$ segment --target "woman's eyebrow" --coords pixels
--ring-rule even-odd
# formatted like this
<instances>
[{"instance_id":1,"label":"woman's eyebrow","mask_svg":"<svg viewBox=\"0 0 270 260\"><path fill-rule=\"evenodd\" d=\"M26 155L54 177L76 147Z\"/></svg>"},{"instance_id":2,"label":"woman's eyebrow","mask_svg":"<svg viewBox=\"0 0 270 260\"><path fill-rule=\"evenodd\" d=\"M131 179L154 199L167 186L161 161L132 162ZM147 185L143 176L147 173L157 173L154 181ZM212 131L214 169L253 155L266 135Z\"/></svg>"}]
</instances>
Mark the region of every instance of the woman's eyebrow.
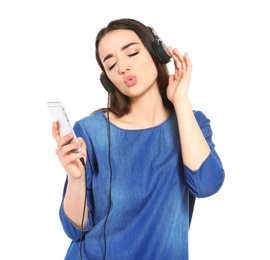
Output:
<instances>
[{"instance_id":1,"label":"woman's eyebrow","mask_svg":"<svg viewBox=\"0 0 270 260\"><path fill-rule=\"evenodd\" d=\"M140 44L137 42L132 42L130 43L129 43L125 45L121 48L121 52L122 51L135 44ZM109 55L106 55L104 59L103 58L103 63L114 55L110 54L107 54Z\"/></svg>"}]
</instances>

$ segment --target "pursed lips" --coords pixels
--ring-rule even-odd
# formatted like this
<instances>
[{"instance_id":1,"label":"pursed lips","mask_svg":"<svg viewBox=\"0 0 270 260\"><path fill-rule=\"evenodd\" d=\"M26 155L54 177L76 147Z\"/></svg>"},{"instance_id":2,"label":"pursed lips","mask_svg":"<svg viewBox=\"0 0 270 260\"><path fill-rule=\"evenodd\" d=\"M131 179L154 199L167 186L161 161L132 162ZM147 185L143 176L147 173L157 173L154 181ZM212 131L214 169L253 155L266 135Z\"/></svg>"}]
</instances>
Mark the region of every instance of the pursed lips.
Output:
<instances>
[{"instance_id":1,"label":"pursed lips","mask_svg":"<svg viewBox=\"0 0 270 260\"><path fill-rule=\"evenodd\" d=\"M125 84L129 87L131 87L135 85L137 81L137 80L136 76L128 75L130 76L125 77L124 80Z\"/></svg>"}]
</instances>

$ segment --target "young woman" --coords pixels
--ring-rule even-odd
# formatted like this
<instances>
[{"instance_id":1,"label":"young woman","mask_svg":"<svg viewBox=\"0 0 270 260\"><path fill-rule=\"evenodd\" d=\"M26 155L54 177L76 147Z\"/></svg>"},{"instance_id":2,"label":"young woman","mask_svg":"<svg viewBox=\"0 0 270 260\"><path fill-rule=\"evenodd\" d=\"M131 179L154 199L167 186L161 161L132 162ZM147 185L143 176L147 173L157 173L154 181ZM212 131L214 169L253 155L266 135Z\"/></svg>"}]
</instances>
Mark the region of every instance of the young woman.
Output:
<instances>
[{"instance_id":1,"label":"young woman","mask_svg":"<svg viewBox=\"0 0 270 260\"><path fill-rule=\"evenodd\" d=\"M65 259L114 259L118 260L145 259L177 259L184 260L188 259L188 234L195 198L208 197L218 192L224 182L224 170L212 139L212 132L209 119L200 111L193 111L188 95L192 66L191 61L187 53L183 55L178 49L165 46L153 29L133 19L119 19L111 22L99 32L96 38L96 59L102 71L101 81L108 94L108 107L96 111L75 123L74 130L79 139L78 143L70 144L71 134L60 138L57 122L53 123L52 134L57 143L56 153L67 174L60 211L60 218L65 232L72 241ZM171 59L175 66L175 73L170 76L166 65ZM77 148L81 148L80 154L73 151Z\"/></svg>"}]
</instances>

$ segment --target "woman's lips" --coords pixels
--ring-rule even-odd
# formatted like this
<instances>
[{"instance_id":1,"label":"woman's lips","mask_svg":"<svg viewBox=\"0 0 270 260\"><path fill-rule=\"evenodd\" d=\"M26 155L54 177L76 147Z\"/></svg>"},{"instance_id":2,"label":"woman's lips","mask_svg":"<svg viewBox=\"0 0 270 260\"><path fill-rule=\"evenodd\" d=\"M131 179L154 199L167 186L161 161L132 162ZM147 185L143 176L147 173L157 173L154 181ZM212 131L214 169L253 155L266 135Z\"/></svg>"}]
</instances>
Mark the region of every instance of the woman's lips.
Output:
<instances>
[{"instance_id":1,"label":"woman's lips","mask_svg":"<svg viewBox=\"0 0 270 260\"><path fill-rule=\"evenodd\" d=\"M126 77L125 77L124 81L127 86L130 87L134 86L136 84L137 80L136 76L128 76Z\"/></svg>"}]
</instances>

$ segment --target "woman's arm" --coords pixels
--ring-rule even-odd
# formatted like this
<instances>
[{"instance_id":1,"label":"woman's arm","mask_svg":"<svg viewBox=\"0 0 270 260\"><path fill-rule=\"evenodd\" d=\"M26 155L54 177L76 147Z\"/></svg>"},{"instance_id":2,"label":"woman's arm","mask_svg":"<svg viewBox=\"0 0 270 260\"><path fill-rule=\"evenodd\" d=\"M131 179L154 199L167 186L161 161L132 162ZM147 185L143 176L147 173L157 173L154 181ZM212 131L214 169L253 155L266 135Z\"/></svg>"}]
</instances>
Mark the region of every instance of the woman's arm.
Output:
<instances>
[{"instance_id":1,"label":"woman's arm","mask_svg":"<svg viewBox=\"0 0 270 260\"><path fill-rule=\"evenodd\" d=\"M59 130L57 122L53 122L52 129L52 134L57 144L56 154L64 169L68 176L67 181L67 186L65 191L64 204L64 211L68 217L76 227L81 228L82 218L84 213L84 225L85 227L88 217L88 213L87 204L84 212L84 205L86 188L85 181L85 169L82 163L82 158L85 162L86 156L86 146L84 141L82 138L78 138L78 143L69 143L72 138L72 134L69 134L63 137L59 136ZM73 151L78 148L81 148L81 152L79 153Z\"/></svg>"},{"instance_id":2,"label":"woman's arm","mask_svg":"<svg viewBox=\"0 0 270 260\"><path fill-rule=\"evenodd\" d=\"M192 64L190 59L187 53L183 55L176 49L172 49L170 46L168 49L174 61L175 69L175 74L169 75L169 82L167 90L167 94L168 98L173 104L176 112L178 123L182 154L184 164L188 166L190 169L195 170L199 168L202 163L210 153L210 149L203 135L192 110L191 102L189 101L188 94L189 87L192 69Z\"/></svg>"}]
</instances>

